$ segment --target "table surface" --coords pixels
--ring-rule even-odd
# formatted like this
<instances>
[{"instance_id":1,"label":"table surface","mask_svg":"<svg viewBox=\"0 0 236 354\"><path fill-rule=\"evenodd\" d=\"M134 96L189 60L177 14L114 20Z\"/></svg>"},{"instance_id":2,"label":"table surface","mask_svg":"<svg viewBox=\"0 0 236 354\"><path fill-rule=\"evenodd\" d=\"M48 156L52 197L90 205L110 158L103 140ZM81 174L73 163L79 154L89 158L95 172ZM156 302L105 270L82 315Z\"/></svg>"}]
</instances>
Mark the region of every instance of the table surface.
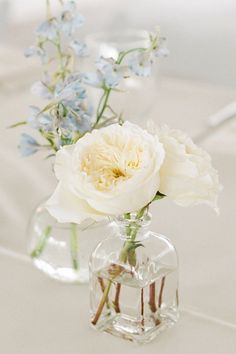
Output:
<instances>
[{"instance_id":1,"label":"table surface","mask_svg":"<svg viewBox=\"0 0 236 354\"><path fill-rule=\"evenodd\" d=\"M13 75L2 89L1 112L1 138L0 159L1 163L0 216L1 227L0 240L0 354L71 354L138 353L215 354L236 354L236 295L235 268L236 264L235 249L236 244L235 231L235 180L236 176L235 163L235 124L213 137L204 145L212 155L214 164L218 168L224 189L220 198L221 215L217 217L208 207L198 207L186 209L175 206L167 201L156 203L152 210L153 218L152 229L170 237L178 249L180 260L180 319L177 325L159 336L157 340L144 346L139 346L106 334L98 333L88 326L88 287L84 285L65 285L49 279L33 267L26 254L26 239L25 230L31 211L35 205L52 191L55 185L55 180L51 172L51 165L39 155L24 159L20 158L16 148L21 130L4 130L7 126L18 120L24 120L28 110L27 106L33 102L33 98L28 94L27 84L30 79L18 69L20 76ZM203 128L205 118L236 98L236 89L216 86L174 78L162 78L159 86L155 119L194 134Z\"/></svg>"}]
</instances>

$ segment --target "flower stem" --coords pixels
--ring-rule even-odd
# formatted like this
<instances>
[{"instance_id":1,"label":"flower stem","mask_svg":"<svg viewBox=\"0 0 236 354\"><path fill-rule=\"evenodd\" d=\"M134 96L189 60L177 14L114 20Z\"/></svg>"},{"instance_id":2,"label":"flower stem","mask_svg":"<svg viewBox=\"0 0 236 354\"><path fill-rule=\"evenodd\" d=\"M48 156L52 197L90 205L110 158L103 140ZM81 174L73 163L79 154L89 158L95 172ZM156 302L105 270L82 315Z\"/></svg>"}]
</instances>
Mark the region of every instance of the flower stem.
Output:
<instances>
[{"instance_id":1,"label":"flower stem","mask_svg":"<svg viewBox=\"0 0 236 354\"><path fill-rule=\"evenodd\" d=\"M52 16L51 11L50 0L46 0L46 8L47 20L50 20Z\"/></svg>"},{"instance_id":2,"label":"flower stem","mask_svg":"<svg viewBox=\"0 0 236 354\"><path fill-rule=\"evenodd\" d=\"M156 293L155 282L154 282L150 284L149 289L149 303L150 309L154 314L157 310L156 303L155 298L156 300Z\"/></svg>"},{"instance_id":3,"label":"flower stem","mask_svg":"<svg viewBox=\"0 0 236 354\"><path fill-rule=\"evenodd\" d=\"M77 225L73 223L71 225L71 251L72 263L74 270L78 270L79 266L78 261L78 244L77 229Z\"/></svg>"},{"instance_id":4,"label":"flower stem","mask_svg":"<svg viewBox=\"0 0 236 354\"><path fill-rule=\"evenodd\" d=\"M121 311L120 312L119 299L120 295L121 285L122 284L118 283L117 282L116 287L115 300L113 302L114 308L116 313L120 313Z\"/></svg>"},{"instance_id":5,"label":"flower stem","mask_svg":"<svg viewBox=\"0 0 236 354\"><path fill-rule=\"evenodd\" d=\"M141 51L140 52L147 50L146 49L146 48L135 48L128 50L124 52L120 52L119 55L118 60L117 58L116 64L121 64L121 63L125 57L127 55L133 52Z\"/></svg>"},{"instance_id":6,"label":"flower stem","mask_svg":"<svg viewBox=\"0 0 236 354\"><path fill-rule=\"evenodd\" d=\"M47 226L43 232L34 250L30 254L32 258L38 258L42 253L43 252L47 242L47 240L49 237L51 233L52 228L51 226Z\"/></svg>"},{"instance_id":7,"label":"flower stem","mask_svg":"<svg viewBox=\"0 0 236 354\"><path fill-rule=\"evenodd\" d=\"M98 277L98 281L100 285L102 291L104 294L105 288L106 288L103 280L102 277ZM110 305L107 297L106 301L106 305L109 310L110 306Z\"/></svg>"},{"instance_id":8,"label":"flower stem","mask_svg":"<svg viewBox=\"0 0 236 354\"><path fill-rule=\"evenodd\" d=\"M111 88L107 88L104 92L100 100L98 108L100 107L103 100L104 100L101 110L98 109L97 113L97 117L96 122L93 127L94 128L96 128L99 122L102 117L104 112L107 107L107 103L112 90Z\"/></svg>"},{"instance_id":9,"label":"flower stem","mask_svg":"<svg viewBox=\"0 0 236 354\"><path fill-rule=\"evenodd\" d=\"M178 289L176 289L176 303L178 307L179 305L179 296Z\"/></svg>"},{"instance_id":10,"label":"flower stem","mask_svg":"<svg viewBox=\"0 0 236 354\"><path fill-rule=\"evenodd\" d=\"M166 276L162 277L160 291L158 299L158 307L160 308L162 304L163 294L164 287L165 283L165 277Z\"/></svg>"},{"instance_id":11,"label":"flower stem","mask_svg":"<svg viewBox=\"0 0 236 354\"><path fill-rule=\"evenodd\" d=\"M93 319L91 323L94 325L96 325L100 317L103 310L105 304L107 300L112 283L112 280L110 279L105 289L104 290L102 298L100 302L96 313L94 318Z\"/></svg>"},{"instance_id":12,"label":"flower stem","mask_svg":"<svg viewBox=\"0 0 236 354\"><path fill-rule=\"evenodd\" d=\"M150 284L149 289L149 304L150 310L151 310L153 314L153 318L155 323L157 326L160 325L161 322L159 318L155 318L154 314L157 312L156 299L156 287L155 282L154 282Z\"/></svg>"},{"instance_id":13,"label":"flower stem","mask_svg":"<svg viewBox=\"0 0 236 354\"><path fill-rule=\"evenodd\" d=\"M141 289L141 317L142 331L144 331L144 291L142 287Z\"/></svg>"}]
</instances>

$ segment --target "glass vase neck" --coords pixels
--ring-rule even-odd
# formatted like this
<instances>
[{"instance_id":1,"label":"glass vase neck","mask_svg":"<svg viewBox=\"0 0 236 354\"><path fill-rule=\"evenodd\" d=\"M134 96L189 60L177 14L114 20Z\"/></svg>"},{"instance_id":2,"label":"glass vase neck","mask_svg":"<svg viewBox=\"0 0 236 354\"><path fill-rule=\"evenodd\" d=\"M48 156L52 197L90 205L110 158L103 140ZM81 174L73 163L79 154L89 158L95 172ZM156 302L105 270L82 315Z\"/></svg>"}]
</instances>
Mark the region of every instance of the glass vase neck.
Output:
<instances>
[{"instance_id":1,"label":"glass vase neck","mask_svg":"<svg viewBox=\"0 0 236 354\"><path fill-rule=\"evenodd\" d=\"M148 228L151 222L151 214L147 212L146 212L140 217L138 217L138 213L131 213L118 216L118 217L114 218L115 224L117 226L118 230L118 234L120 238L127 240L135 241L136 240L140 240L146 238L148 235Z\"/></svg>"}]
</instances>

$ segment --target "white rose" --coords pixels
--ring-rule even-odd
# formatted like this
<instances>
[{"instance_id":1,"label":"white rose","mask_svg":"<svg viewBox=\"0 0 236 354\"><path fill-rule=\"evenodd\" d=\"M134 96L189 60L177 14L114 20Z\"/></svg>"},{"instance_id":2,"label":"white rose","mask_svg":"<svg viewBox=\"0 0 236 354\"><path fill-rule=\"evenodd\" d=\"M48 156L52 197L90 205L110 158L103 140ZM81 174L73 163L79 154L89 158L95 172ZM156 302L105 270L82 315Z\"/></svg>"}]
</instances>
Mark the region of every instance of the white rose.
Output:
<instances>
[{"instance_id":1,"label":"white rose","mask_svg":"<svg viewBox=\"0 0 236 354\"><path fill-rule=\"evenodd\" d=\"M217 171L212 166L210 156L203 150L195 145L189 137L179 130L170 130L167 126L163 126L157 133L160 141L163 144L165 152L165 159L160 172L161 179L159 191L178 204L182 206L188 206L203 203L210 205L217 211L217 200L219 192L221 189L219 182Z\"/></svg>"},{"instance_id":2,"label":"white rose","mask_svg":"<svg viewBox=\"0 0 236 354\"><path fill-rule=\"evenodd\" d=\"M159 171L164 159L164 149L158 139L136 125L127 122L122 126L116 124L88 133L75 144L70 146L66 146L57 152L55 164L55 173L59 182L54 193L47 203L48 211L60 222L72 222L79 223L88 218L99 220L109 215L116 215L139 210L150 202L154 197L159 188L160 180Z\"/></svg>"}]
</instances>

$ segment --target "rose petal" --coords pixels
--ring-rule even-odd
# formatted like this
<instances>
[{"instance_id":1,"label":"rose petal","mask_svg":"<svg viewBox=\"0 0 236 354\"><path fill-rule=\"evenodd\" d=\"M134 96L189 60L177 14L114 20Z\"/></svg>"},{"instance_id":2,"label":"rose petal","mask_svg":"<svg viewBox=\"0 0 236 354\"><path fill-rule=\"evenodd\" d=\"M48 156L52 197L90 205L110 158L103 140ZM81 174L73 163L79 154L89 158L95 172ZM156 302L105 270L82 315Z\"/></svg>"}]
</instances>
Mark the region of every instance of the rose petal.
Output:
<instances>
[{"instance_id":1,"label":"rose petal","mask_svg":"<svg viewBox=\"0 0 236 354\"><path fill-rule=\"evenodd\" d=\"M80 223L86 219L91 218L96 221L99 221L105 218L105 215L102 214L91 208L88 203L84 200L80 199L71 193L69 189L61 182L57 185L56 189L50 199L46 202L46 207L50 214L57 219L58 222L64 223L68 222L73 223Z\"/></svg>"}]
</instances>

